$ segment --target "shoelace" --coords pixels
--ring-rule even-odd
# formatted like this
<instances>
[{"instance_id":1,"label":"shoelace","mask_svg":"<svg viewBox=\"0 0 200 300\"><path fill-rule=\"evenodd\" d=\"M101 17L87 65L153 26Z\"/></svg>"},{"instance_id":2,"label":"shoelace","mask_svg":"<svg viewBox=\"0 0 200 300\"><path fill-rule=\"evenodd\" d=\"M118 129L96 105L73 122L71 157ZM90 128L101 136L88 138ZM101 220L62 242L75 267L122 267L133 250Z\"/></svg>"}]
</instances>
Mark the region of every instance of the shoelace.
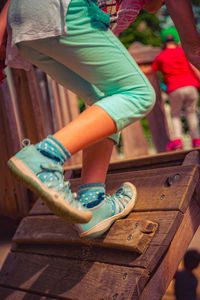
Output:
<instances>
[{"instance_id":1,"label":"shoelace","mask_svg":"<svg viewBox=\"0 0 200 300\"><path fill-rule=\"evenodd\" d=\"M85 209L82 204L78 201L76 193L72 193L72 192L70 189L70 182L68 181L64 181L64 171L63 167L58 164L41 164L41 169L43 170L35 174L38 176L41 172L45 171L49 172L53 171L55 177L56 176L58 178L58 182L53 181L51 183L49 180L48 184L46 184L47 187L57 191L61 193L68 203L69 203L73 206L79 208L83 210ZM29 146L30 144L30 140L28 139L24 139L22 142L23 147ZM59 182L60 182L59 186L58 183Z\"/></svg>"},{"instance_id":2,"label":"shoelace","mask_svg":"<svg viewBox=\"0 0 200 300\"><path fill-rule=\"evenodd\" d=\"M55 164L57 165L52 164L48 164L48 165L43 164L41 165L42 171L47 171L49 172L54 171L54 177L55 175L58 179L58 182L56 181L49 181L47 185L47 187L57 191L57 192L61 193L68 203L75 207L83 209L83 205L79 202L77 198L77 194L72 192L70 189L70 182L68 181L64 181L64 174L63 176L64 171L62 167L62 166Z\"/></svg>"},{"instance_id":3,"label":"shoelace","mask_svg":"<svg viewBox=\"0 0 200 300\"><path fill-rule=\"evenodd\" d=\"M106 200L111 203L113 212L121 211L125 207L126 203L124 203L124 201L125 197L131 199L131 194L130 196L129 190L127 190L125 186L120 188L112 195L107 194L106 196Z\"/></svg>"}]
</instances>

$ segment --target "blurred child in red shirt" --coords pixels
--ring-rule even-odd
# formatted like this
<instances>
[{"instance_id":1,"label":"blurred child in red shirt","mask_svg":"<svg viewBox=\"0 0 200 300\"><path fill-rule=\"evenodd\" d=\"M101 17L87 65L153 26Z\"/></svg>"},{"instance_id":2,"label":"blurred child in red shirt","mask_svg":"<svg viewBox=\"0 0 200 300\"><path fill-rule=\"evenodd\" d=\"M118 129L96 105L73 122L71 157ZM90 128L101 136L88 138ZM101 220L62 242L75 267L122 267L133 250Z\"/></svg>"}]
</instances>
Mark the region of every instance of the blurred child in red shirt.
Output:
<instances>
[{"instance_id":1,"label":"blurred child in red shirt","mask_svg":"<svg viewBox=\"0 0 200 300\"><path fill-rule=\"evenodd\" d=\"M182 134L181 111L184 110L185 116L187 121L192 142L192 147L200 147L200 137L198 116L196 111L199 98L198 90L200 87L200 76L198 79L198 73L194 72L193 68L187 59L183 50L179 45L179 37L175 27L170 27L172 28L165 29L161 32L161 36L164 47L164 49L155 59L152 65L153 70L162 72L167 89L171 111L172 131L172 139L166 147L166 151L181 149L183 149Z\"/></svg>"}]
</instances>

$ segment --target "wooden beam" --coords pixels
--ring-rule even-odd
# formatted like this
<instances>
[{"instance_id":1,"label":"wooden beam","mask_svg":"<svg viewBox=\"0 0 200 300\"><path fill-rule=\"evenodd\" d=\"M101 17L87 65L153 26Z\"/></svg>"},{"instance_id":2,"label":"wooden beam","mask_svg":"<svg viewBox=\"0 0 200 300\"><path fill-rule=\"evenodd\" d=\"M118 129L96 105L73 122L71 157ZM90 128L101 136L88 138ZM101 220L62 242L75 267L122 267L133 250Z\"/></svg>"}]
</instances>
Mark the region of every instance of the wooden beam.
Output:
<instances>
[{"instance_id":1,"label":"wooden beam","mask_svg":"<svg viewBox=\"0 0 200 300\"><path fill-rule=\"evenodd\" d=\"M184 159L187 154L194 151L198 151L199 153L199 150L193 149L188 149L190 150L186 150L174 151L168 152L142 156L143 157L125 159L113 162L109 165L109 168L108 173L114 173L125 172L141 170L152 169L167 167L173 166L177 166L182 164ZM65 170L68 171L72 171L72 178L75 178L80 177L81 171L81 166L69 166L65 165Z\"/></svg>"},{"instance_id":2,"label":"wooden beam","mask_svg":"<svg viewBox=\"0 0 200 300\"><path fill-rule=\"evenodd\" d=\"M112 264L78 260L71 260L67 258L63 258L54 256L49 257L42 255L23 253L19 253L10 253L7 259L7 265L4 265L0 273L0 286L6 286L15 289L20 289L26 292L46 295L50 297L56 297L62 299L90 300L95 299L98 295L98 299L125 299L130 300L133 294L136 300L149 277L147 271L141 268L131 268ZM21 267L24 266L25 270Z\"/></svg>"},{"instance_id":3,"label":"wooden beam","mask_svg":"<svg viewBox=\"0 0 200 300\"><path fill-rule=\"evenodd\" d=\"M34 215L35 222L34 226L32 217L25 218L26 223L18 232L16 237L14 236L13 241L16 239L16 243L13 247L11 251L27 253L34 253L49 256L55 255L53 256L65 257L73 259L80 259L90 261L95 261L130 267L142 268L148 270L151 274L157 267L160 260L166 252L183 218L183 213L176 211L160 211L156 212L134 212L126 218L130 221L150 220L159 224L158 228L147 249L140 256L136 252L113 248L107 248L84 243L80 243L80 239L76 242L66 243L68 232L72 232L71 225L56 216ZM43 236L43 240L48 237L48 243L41 243L41 239ZM52 224L53 230L51 230L46 226ZM40 243L37 239L40 235ZM33 229L31 231L31 224Z\"/></svg>"},{"instance_id":4,"label":"wooden beam","mask_svg":"<svg viewBox=\"0 0 200 300\"><path fill-rule=\"evenodd\" d=\"M129 181L135 185L137 189L137 199L134 211L140 212L145 211L178 210L185 212L186 209L193 194L199 179L199 171L198 166L180 166L174 167L139 171L125 172L126 173L108 174L107 177L106 184L108 193L113 194L123 182ZM36 205L41 214L49 214L50 212L48 208L39 200ZM77 192L77 188L80 183L80 179L73 179L71 182L71 188L73 192Z\"/></svg>"},{"instance_id":5,"label":"wooden beam","mask_svg":"<svg viewBox=\"0 0 200 300\"><path fill-rule=\"evenodd\" d=\"M56 300L60 299L56 297L49 297L46 295L36 294L30 293L27 291L22 291L19 289L14 289L6 287L0 287L0 293L1 299L18 300L22 300L26 299L33 300Z\"/></svg>"},{"instance_id":6,"label":"wooden beam","mask_svg":"<svg viewBox=\"0 0 200 300\"><path fill-rule=\"evenodd\" d=\"M10 173L7 166L7 162L9 158L17 152L20 148L21 140L20 142L21 135L21 131L18 124L13 103L16 99L13 99L14 95L11 95L7 79L5 80L2 86L0 86L0 138L1 143L0 154L1 158L0 187L1 185L0 194L0 215L5 216L16 218L22 217L28 213L29 207L28 197L27 190L18 183L16 181Z\"/></svg>"},{"instance_id":7,"label":"wooden beam","mask_svg":"<svg viewBox=\"0 0 200 300\"><path fill-rule=\"evenodd\" d=\"M149 124L149 128L151 132L153 141L158 152L165 152L166 150L166 146L169 142L170 141L169 132L167 121L165 113L164 105L161 94L160 84L157 73L152 73L146 75L150 82L154 88L156 95L156 102L153 109L152 110L147 116L148 124Z\"/></svg>"},{"instance_id":8,"label":"wooden beam","mask_svg":"<svg viewBox=\"0 0 200 300\"><path fill-rule=\"evenodd\" d=\"M167 288L177 269L179 264L183 257L187 249L189 244L193 237L200 223L200 207L198 203L200 199L195 196L191 202L185 214L181 224L173 239L169 248L161 263L153 276L144 289L140 297L140 300L157 300L161 298L164 294Z\"/></svg>"},{"instance_id":9,"label":"wooden beam","mask_svg":"<svg viewBox=\"0 0 200 300\"><path fill-rule=\"evenodd\" d=\"M124 156L125 158L136 157L146 155L148 154L148 147L140 121L138 121L134 123L122 130L122 139Z\"/></svg>"}]
</instances>

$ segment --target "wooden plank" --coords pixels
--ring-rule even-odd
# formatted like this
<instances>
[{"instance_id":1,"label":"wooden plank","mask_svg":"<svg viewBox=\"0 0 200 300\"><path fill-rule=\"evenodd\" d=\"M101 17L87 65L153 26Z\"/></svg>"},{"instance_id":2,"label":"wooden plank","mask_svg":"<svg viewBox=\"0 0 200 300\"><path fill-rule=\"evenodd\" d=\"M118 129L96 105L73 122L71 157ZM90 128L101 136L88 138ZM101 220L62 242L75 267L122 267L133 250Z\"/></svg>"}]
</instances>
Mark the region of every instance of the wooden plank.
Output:
<instances>
[{"instance_id":1,"label":"wooden plank","mask_svg":"<svg viewBox=\"0 0 200 300\"><path fill-rule=\"evenodd\" d=\"M53 127L53 132L55 132L59 130L60 129L59 126L57 118L56 109L55 105L53 92L52 87L52 80L50 76L46 75L48 95L49 102L51 110L51 116Z\"/></svg>"},{"instance_id":2,"label":"wooden plank","mask_svg":"<svg viewBox=\"0 0 200 300\"><path fill-rule=\"evenodd\" d=\"M16 181L10 173L8 169L7 164L8 159L18 151L20 147L20 142L21 134L16 117L15 107L13 102L17 99L13 99L14 95L10 91L9 85L6 79L0 88L0 139L1 145L4 145L0 149L1 162L0 165L1 172L0 173L0 215L8 216L15 218L19 218L27 214L29 209L29 205L27 197L27 190L19 184Z\"/></svg>"},{"instance_id":3,"label":"wooden plank","mask_svg":"<svg viewBox=\"0 0 200 300\"><path fill-rule=\"evenodd\" d=\"M65 221L55 216L48 216L44 217L28 217L23 219L12 240L17 243L65 243L82 243L105 247L109 248L109 247L137 252L138 253L142 253L146 250L152 239L158 227L157 223L147 219L136 220L130 219L117 220L114 225L108 232L101 237L89 240L90 239L81 239L74 227L70 223L67 227Z\"/></svg>"},{"instance_id":4,"label":"wooden plank","mask_svg":"<svg viewBox=\"0 0 200 300\"><path fill-rule=\"evenodd\" d=\"M33 69L28 72L23 71L25 70L16 69L12 69L13 79L15 84L16 92L18 100L18 106L21 122L22 120L24 136L32 141L32 143L36 143L41 140L45 136L44 131L44 125L39 102L39 94L38 94L36 82Z\"/></svg>"},{"instance_id":5,"label":"wooden plank","mask_svg":"<svg viewBox=\"0 0 200 300\"><path fill-rule=\"evenodd\" d=\"M200 165L200 158L199 151L192 151L190 152L186 155L182 164L183 166L192 165Z\"/></svg>"},{"instance_id":6,"label":"wooden plank","mask_svg":"<svg viewBox=\"0 0 200 300\"><path fill-rule=\"evenodd\" d=\"M53 119L51 109L50 99L49 94L47 80L46 75L43 71L38 68L34 68L34 72L36 77L37 88L39 95L40 104L42 112L43 119L45 126L45 136L46 136L53 133L54 131Z\"/></svg>"},{"instance_id":7,"label":"wooden plank","mask_svg":"<svg viewBox=\"0 0 200 300\"><path fill-rule=\"evenodd\" d=\"M51 85L53 94L54 104L56 116L58 126L58 130L61 130L59 129L63 128L62 116L61 111L59 95L58 86L56 81L52 79L51 80Z\"/></svg>"},{"instance_id":8,"label":"wooden plank","mask_svg":"<svg viewBox=\"0 0 200 300\"><path fill-rule=\"evenodd\" d=\"M36 216L33 220L31 229L30 229L28 217L24 225L20 226L22 230L18 227L18 241L25 244L17 244L13 250L18 251L36 253L47 255L54 255L74 259L78 259L108 263L119 265L141 267L146 269L151 272L155 269L160 259L165 252L174 236L183 218L183 213L172 211L167 212L156 212L134 213L130 214L127 218L133 221L145 220L150 220L159 224L158 229L146 251L141 255L131 251L126 251L126 256L121 249L103 248L100 246L95 246L91 244L87 245L83 243L79 244L72 243L66 245L64 241L65 238L70 231L72 226L59 218L51 216L44 216L40 219ZM36 240L39 233L43 237L48 234L48 244L38 243L33 244L35 238ZM54 242L56 238L61 240L59 246Z\"/></svg>"},{"instance_id":9,"label":"wooden plank","mask_svg":"<svg viewBox=\"0 0 200 300\"><path fill-rule=\"evenodd\" d=\"M143 156L138 158L134 158L125 159L114 162L112 162L109 166L108 174L109 173L115 173L126 172L150 169L162 168L174 166L178 166L182 164L186 155L189 153L198 150L191 149L189 150L184 150L167 152L156 154ZM80 177L81 171L81 166L70 166L66 165L64 170L69 170L69 169L73 171L73 178L75 178Z\"/></svg>"},{"instance_id":10,"label":"wooden plank","mask_svg":"<svg viewBox=\"0 0 200 300\"><path fill-rule=\"evenodd\" d=\"M62 297L62 299L90 300L93 299L132 299L133 296L137 299L149 277L147 272L143 269L137 268L130 268L122 266L117 266L109 264L105 264L97 262L93 262L74 260L52 256L48 257L43 255L30 254L24 253L11 253L7 259L7 263L3 267L0 274L0 284L12 288L19 288L25 291L27 290L31 293L39 293L54 297Z\"/></svg>"},{"instance_id":11,"label":"wooden plank","mask_svg":"<svg viewBox=\"0 0 200 300\"><path fill-rule=\"evenodd\" d=\"M168 126L166 118L164 106L164 102L162 100L160 85L160 82L158 76L154 71L153 73L147 74L146 75L152 85L153 86L156 93L156 102L153 108L149 114L148 113L147 118L149 126L153 140L154 143L158 152L165 152L166 150L166 146L169 142L170 141L169 132Z\"/></svg>"},{"instance_id":12,"label":"wooden plank","mask_svg":"<svg viewBox=\"0 0 200 300\"><path fill-rule=\"evenodd\" d=\"M22 291L15 289L8 288L6 287L1 287L0 285L0 296L2 300L4 299L14 300L26 300L24 299L33 300L54 300L59 299L61 298L54 297L49 298L48 296L44 296L36 294L34 294L27 292Z\"/></svg>"},{"instance_id":13,"label":"wooden plank","mask_svg":"<svg viewBox=\"0 0 200 300\"><path fill-rule=\"evenodd\" d=\"M154 300L161 299L165 292L178 267L179 264L183 257L186 250L187 250L188 246L194 235L200 223L200 213L199 198L198 194L198 198L194 198L190 204L185 214L182 222L179 228L176 233L174 238L164 258L161 263L158 267L155 273L145 288L139 300Z\"/></svg>"},{"instance_id":14,"label":"wooden plank","mask_svg":"<svg viewBox=\"0 0 200 300\"><path fill-rule=\"evenodd\" d=\"M142 171L128 172L124 174L122 172L118 177L116 174L112 174L108 175L106 183L108 192L112 194L124 182L128 181L132 183L136 186L137 190L137 200L133 211L172 210L179 210L183 212L185 211L194 191L199 178L199 173L198 166L182 166L178 167L174 167L162 169L150 170Z\"/></svg>"},{"instance_id":15,"label":"wooden plank","mask_svg":"<svg viewBox=\"0 0 200 300\"><path fill-rule=\"evenodd\" d=\"M111 194L115 192L123 182L129 181L136 186L138 195L134 211L178 210L184 212L186 209L194 191L199 177L199 172L197 164L196 166L181 166L157 169L112 174L108 174L106 182L107 192ZM45 206L37 203L31 212L31 215L35 210L40 211L40 214L49 214L50 212ZM71 182L71 187L73 192L77 191L77 188L80 183L80 179L73 179Z\"/></svg>"},{"instance_id":16,"label":"wooden plank","mask_svg":"<svg viewBox=\"0 0 200 300\"><path fill-rule=\"evenodd\" d=\"M61 109L62 118L63 122L63 126L64 126L70 122L71 121L70 117L69 112L67 101L68 100L66 92L66 89L62 86L59 84L57 84L59 93Z\"/></svg>"},{"instance_id":17,"label":"wooden plank","mask_svg":"<svg viewBox=\"0 0 200 300\"><path fill-rule=\"evenodd\" d=\"M148 154L148 147L140 121L138 121L130 125L122 130L122 137L123 149L124 157L127 158L134 157L143 156Z\"/></svg>"}]
</instances>

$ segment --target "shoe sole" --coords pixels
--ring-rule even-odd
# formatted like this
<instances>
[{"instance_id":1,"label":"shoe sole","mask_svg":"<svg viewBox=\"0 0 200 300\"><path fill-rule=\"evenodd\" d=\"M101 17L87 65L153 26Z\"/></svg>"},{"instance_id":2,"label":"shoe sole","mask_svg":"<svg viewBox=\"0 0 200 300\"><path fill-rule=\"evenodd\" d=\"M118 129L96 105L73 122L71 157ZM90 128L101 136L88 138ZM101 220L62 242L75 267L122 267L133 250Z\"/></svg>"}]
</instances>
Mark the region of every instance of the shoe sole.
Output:
<instances>
[{"instance_id":1,"label":"shoe sole","mask_svg":"<svg viewBox=\"0 0 200 300\"><path fill-rule=\"evenodd\" d=\"M122 212L107 219L101 222L93 227L89 230L85 232L79 233L79 236L82 238L86 237L89 238L93 238L97 237L101 235L109 229L113 223L115 221L128 215L133 209L135 205L137 196L137 192L136 188L133 184L129 182L126 182L122 185L127 185L132 188L133 194L133 195L131 199L125 208ZM79 230L81 229L78 226Z\"/></svg>"},{"instance_id":2,"label":"shoe sole","mask_svg":"<svg viewBox=\"0 0 200 300\"><path fill-rule=\"evenodd\" d=\"M92 216L92 212L88 210L89 211L82 211L75 208L68 204L65 198L64 198L57 192L51 189L47 188L29 168L20 159L13 157L8 162L8 166L10 170L17 180L32 191L38 196L42 198L45 203L48 207L53 213L69 222L74 223L85 223L89 222Z\"/></svg>"}]
</instances>

